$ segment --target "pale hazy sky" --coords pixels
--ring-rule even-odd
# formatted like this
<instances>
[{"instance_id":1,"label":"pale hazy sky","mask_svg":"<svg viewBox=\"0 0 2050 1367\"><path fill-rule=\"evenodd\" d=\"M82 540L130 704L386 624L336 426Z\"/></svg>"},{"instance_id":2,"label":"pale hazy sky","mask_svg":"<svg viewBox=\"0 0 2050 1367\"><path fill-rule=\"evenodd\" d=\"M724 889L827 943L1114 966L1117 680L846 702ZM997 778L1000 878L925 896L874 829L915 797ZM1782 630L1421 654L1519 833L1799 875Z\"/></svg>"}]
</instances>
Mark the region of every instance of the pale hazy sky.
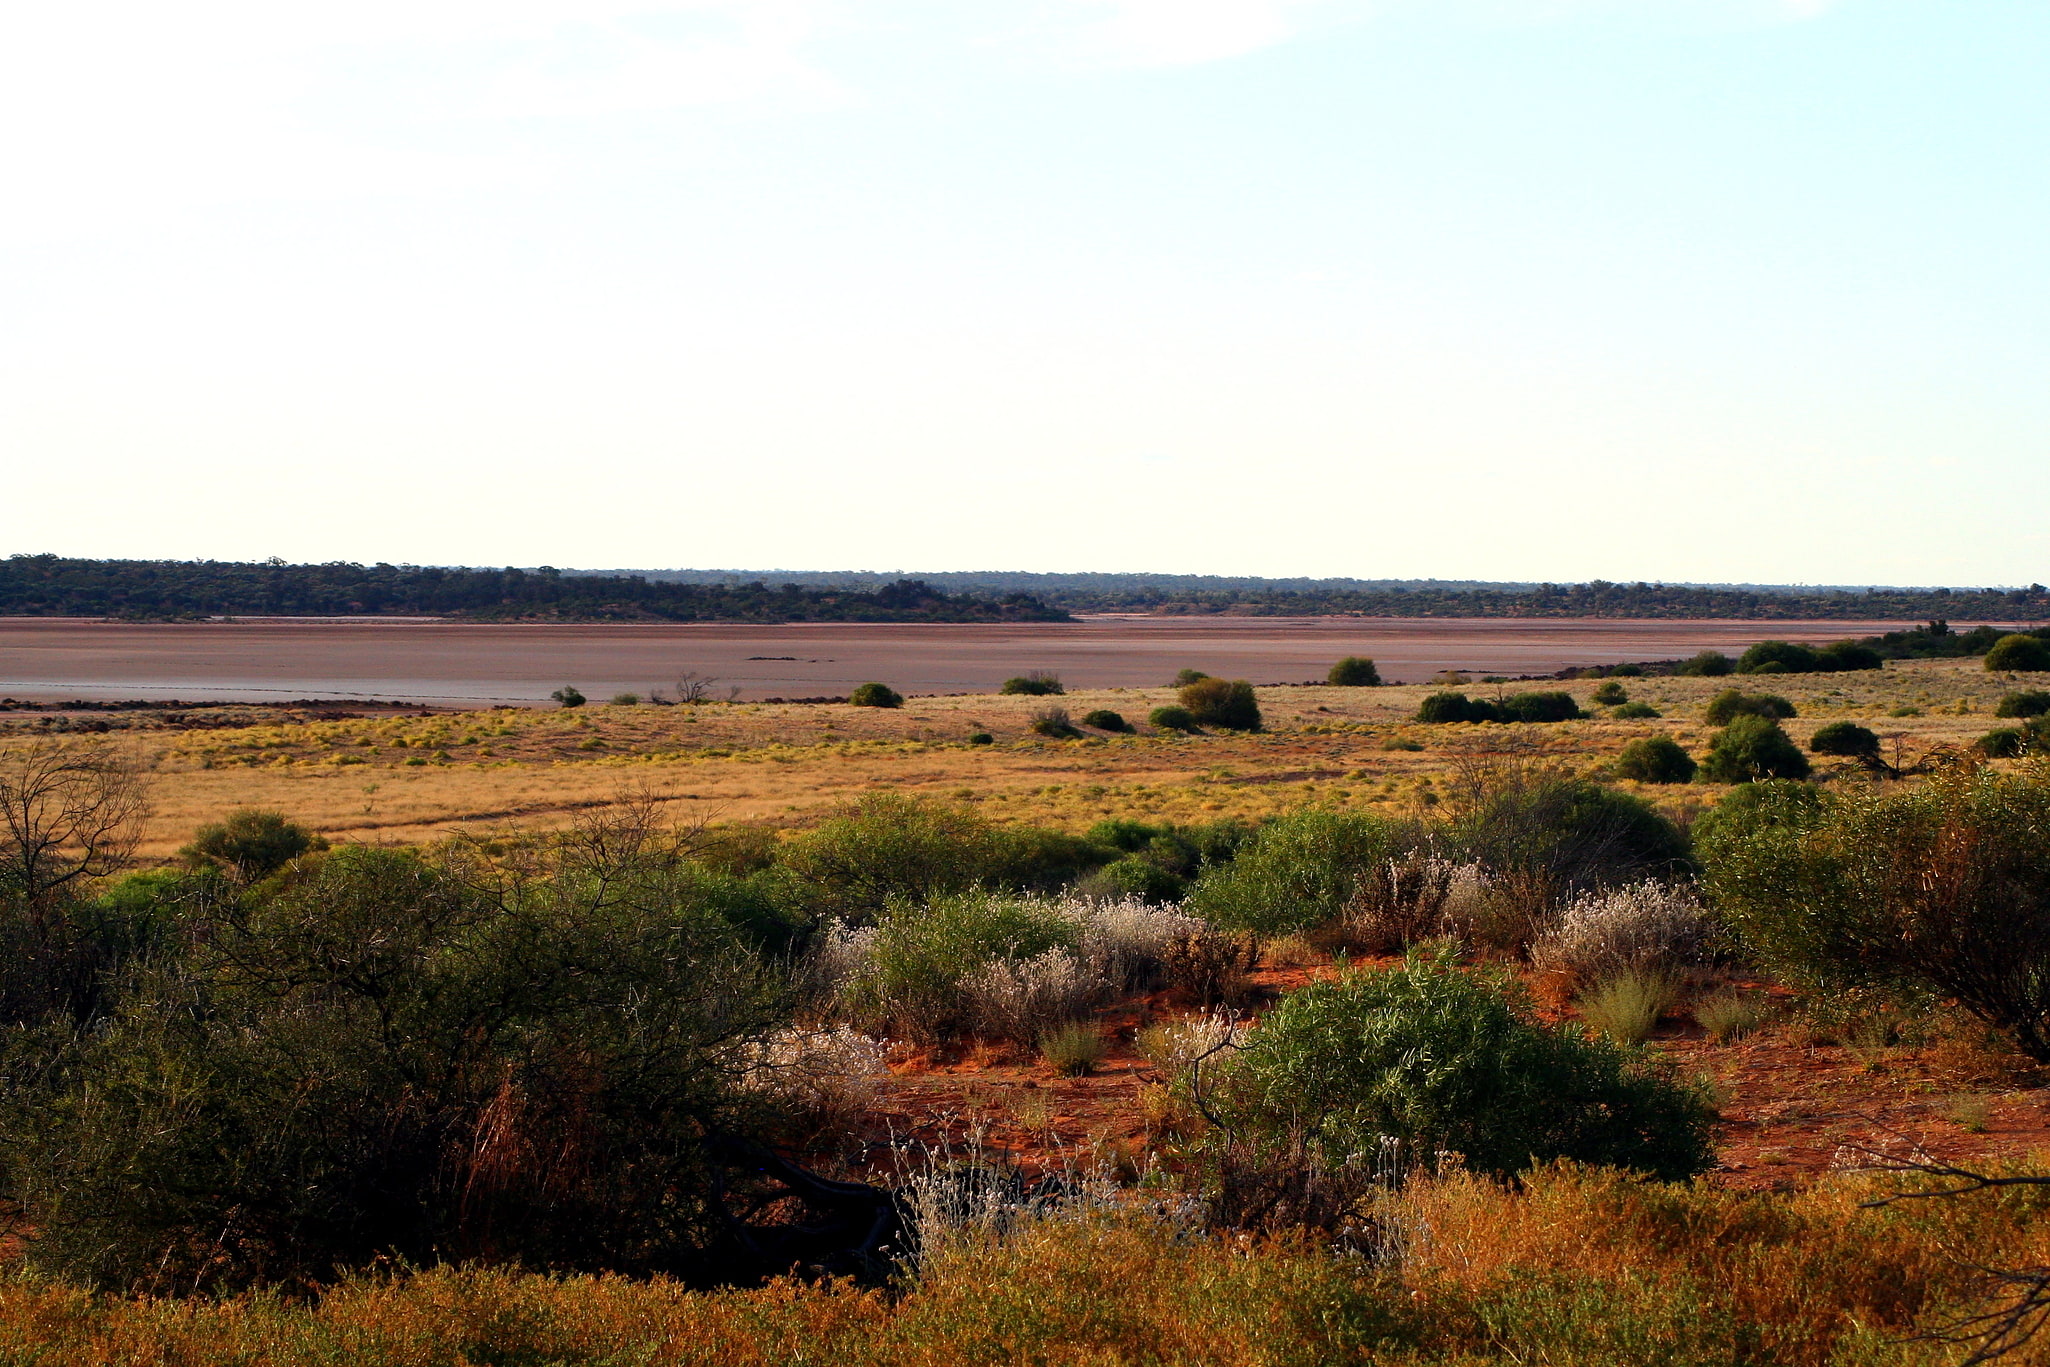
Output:
<instances>
[{"instance_id":1,"label":"pale hazy sky","mask_svg":"<svg viewBox=\"0 0 2050 1367\"><path fill-rule=\"evenodd\" d=\"M2023 0L474 0L141 4L10 4L0 22L0 552L431 563L1045 570L1978 584L2050 579L2050 2Z\"/></svg>"}]
</instances>

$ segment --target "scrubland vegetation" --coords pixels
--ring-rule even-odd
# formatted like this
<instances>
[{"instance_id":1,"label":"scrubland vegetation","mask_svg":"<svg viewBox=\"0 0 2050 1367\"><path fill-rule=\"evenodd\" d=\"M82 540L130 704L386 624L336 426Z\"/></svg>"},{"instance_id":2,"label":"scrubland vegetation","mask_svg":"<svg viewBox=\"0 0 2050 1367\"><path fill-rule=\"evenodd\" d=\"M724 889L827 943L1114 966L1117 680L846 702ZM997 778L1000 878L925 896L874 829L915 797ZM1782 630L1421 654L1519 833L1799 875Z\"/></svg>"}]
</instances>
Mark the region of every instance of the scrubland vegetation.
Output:
<instances>
[{"instance_id":1,"label":"scrubland vegetation","mask_svg":"<svg viewBox=\"0 0 2050 1367\"><path fill-rule=\"evenodd\" d=\"M2035 1181L2050 1030L2050 768L2027 740L1991 758L1985 718L2032 722L2044 679L1995 682L1976 659L1777 675L1767 696L1706 672L1525 690L1527 719L1417 719L1433 690L1356 684L1265 690L1204 676L1122 696L1122 713L1183 707L1189 728L1106 726L1112 694L1066 693L1092 734L1034 734L1050 690L869 708L635 705L81 736L12 733L0 755L0 1205L16 1270L0 1280L0 1360L28 1362L1145 1362L1956 1363L1979 1349L2033 1362L2050 1187ZM500 791L503 815L398 841L285 804L201 800L402 784L415 772ZM782 801L722 822L663 785L741 763L783 769L825 809ZM1836 1087L1823 1119L1760 1089L1774 1060ZM582 795L552 820L519 820L517 781ZM1769 1133L1806 1123L1821 1157L1789 1164ZM1149 775L1046 794L1045 772ZM931 785L875 782L896 764L935 767Z\"/></svg>"}]
</instances>

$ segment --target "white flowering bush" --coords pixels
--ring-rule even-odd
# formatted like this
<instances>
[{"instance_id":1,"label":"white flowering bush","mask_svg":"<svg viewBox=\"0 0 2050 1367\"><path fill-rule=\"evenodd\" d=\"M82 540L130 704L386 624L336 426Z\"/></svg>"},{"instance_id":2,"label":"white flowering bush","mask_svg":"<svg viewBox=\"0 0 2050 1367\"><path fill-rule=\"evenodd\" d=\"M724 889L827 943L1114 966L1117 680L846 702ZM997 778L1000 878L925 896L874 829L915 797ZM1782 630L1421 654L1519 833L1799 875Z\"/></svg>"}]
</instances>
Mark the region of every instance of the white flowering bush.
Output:
<instances>
[{"instance_id":1,"label":"white flowering bush","mask_svg":"<svg viewBox=\"0 0 2050 1367\"><path fill-rule=\"evenodd\" d=\"M743 1084L749 1089L773 1097L788 1111L817 1128L853 1121L871 1109L887 1071L888 1042L839 1025L813 1028L785 1027L750 1048Z\"/></svg>"},{"instance_id":2,"label":"white flowering bush","mask_svg":"<svg viewBox=\"0 0 2050 1367\"><path fill-rule=\"evenodd\" d=\"M1553 926L1534 941L1529 955L1535 967L1566 973L1582 984L1598 984L1629 975L1674 977L1708 962L1712 956L1711 926L1706 913L1691 892L1652 880L1604 892L1587 894L1567 905Z\"/></svg>"},{"instance_id":3,"label":"white flowering bush","mask_svg":"<svg viewBox=\"0 0 2050 1367\"><path fill-rule=\"evenodd\" d=\"M1029 1044L1059 1027L1085 1016L1111 995L1113 983L1072 952L1052 948L1028 960L993 960L964 984L974 1028L981 1035Z\"/></svg>"}]
</instances>

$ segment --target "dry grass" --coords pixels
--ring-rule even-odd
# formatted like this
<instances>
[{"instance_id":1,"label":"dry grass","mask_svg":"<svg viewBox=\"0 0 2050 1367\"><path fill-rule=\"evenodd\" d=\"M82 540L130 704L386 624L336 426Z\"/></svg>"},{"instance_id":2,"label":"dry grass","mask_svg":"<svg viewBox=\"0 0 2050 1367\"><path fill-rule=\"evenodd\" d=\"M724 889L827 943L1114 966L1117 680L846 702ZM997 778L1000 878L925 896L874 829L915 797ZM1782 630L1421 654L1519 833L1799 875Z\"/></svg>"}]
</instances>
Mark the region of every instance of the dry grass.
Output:
<instances>
[{"instance_id":1,"label":"dry grass","mask_svg":"<svg viewBox=\"0 0 2050 1367\"><path fill-rule=\"evenodd\" d=\"M2049 1240L2040 1192L1863 1210L1859 1202L1885 1188L1878 1179L1845 1176L1798 1195L1757 1196L1641 1183L1623 1174L1563 1168L1536 1172L1516 1191L1462 1176L1414 1184L1375 1203L1381 1246L1395 1257L1378 1265L1285 1238L1262 1242L1201 1237L1177 1221L1102 1214L1024 1220L1005 1235L965 1233L939 1245L906 1295L786 1283L748 1291L695 1292L673 1283L446 1269L346 1283L311 1304L253 1295L227 1301L110 1299L30 1279L0 1280L0 1361L65 1363L69 1367L234 1363L253 1367L319 1362L395 1367L489 1363L784 1364L993 1364L1628 1363L1906 1366L1956 1359L1909 1336L1974 1301L1969 1261L2013 1266L2042 1260ZM2041 1364L2040 1350L2007 1361Z\"/></svg>"},{"instance_id":2,"label":"dry grass","mask_svg":"<svg viewBox=\"0 0 2050 1367\"><path fill-rule=\"evenodd\" d=\"M201 823L239 805L275 807L337 839L409 842L495 822L551 825L645 783L667 793L679 816L775 825L804 823L826 806L858 792L889 788L977 804L991 819L1078 828L1110 815L1177 822L1263 816L1312 802L1405 814L1431 804L1441 777L1460 755L1481 749L1541 752L1596 771L1633 737L1662 731L1697 753L1708 743L1701 707L1728 679L1632 680L1632 693L1665 713L1659 721L1590 720L1547 726L1419 726L1408 723L1428 685L1363 690L1305 686L1260 689L1267 732L1183 737L1150 735L1051 740L1029 732L1036 698L991 695L915 698L899 712L834 705L748 704L661 708L594 705L572 711L513 709L116 733L154 773L155 814L143 853L164 858ZM1913 746L1967 742L1991 726L1991 708L2005 685L1968 660L1898 663L1879 673L1776 677L1771 684L1802 711L1789 728L1798 740L1828 721L1854 717ZM1077 713L1104 706L1136 717L1173 698L1167 689L1081 690L1063 700ZM1714 789L1646 786L1644 795L1675 810L1712 801ZM0 720L0 738L37 725L32 714ZM998 739L992 746L967 746L966 736L986 729ZM1896 722L1885 713L1907 703L1925 714ZM1585 704L1598 681L1565 685Z\"/></svg>"}]
</instances>

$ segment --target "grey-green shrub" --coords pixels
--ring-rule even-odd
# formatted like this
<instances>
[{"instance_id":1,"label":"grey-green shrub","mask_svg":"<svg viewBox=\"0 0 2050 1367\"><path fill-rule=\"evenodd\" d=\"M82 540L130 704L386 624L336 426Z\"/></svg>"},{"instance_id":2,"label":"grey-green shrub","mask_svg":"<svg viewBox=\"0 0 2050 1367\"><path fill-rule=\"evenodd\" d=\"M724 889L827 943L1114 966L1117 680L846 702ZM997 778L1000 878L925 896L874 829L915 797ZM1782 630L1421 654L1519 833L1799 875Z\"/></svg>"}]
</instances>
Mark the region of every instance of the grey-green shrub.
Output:
<instances>
[{"instance_id":1,"label":"grey-green shrub","mask_svg":"<svg viewBox=\"0 0 2050 1367\"><path fill-rule=\"evenodd\" d=\"M1334 663L1327 674L1327 681L1330 685L1345 687L1373 687L1382 684L1375 662L1370 658L1347 655Z\"/></svg>"},{"instance_id":2,"label":"grey-green shrub","mask_svg":"<svg viewBox=\"0 0 2050 1367\"><path fill-rule=\"evenodd\" d=\"M1671 978L1709 963L1713 956L1713 926L1693 893L1664 883L1649 881L1580 896L1566 906L1553 926L1530 946L1532 965L1562 973L1582 984L1598 984L1632 974Z\"/></svg>"},{"instance_id":3,"label":"grey-green shrub","mask_svg":"<svg viewBox=\"0 0 2050 1367\"><path fill-rule=\"evenodd\" d=\"M836 1007L857 1027L928 1041L943 1040L976 1027L978 1005L970 985L993 964L1031 961L1056 950L1073 956L1080 948L1081 929L1054 906L1037 900L980 891L969 891L891 905L872 927L834 926L819 948Z\"/></svg>"},{"instance_id":4,"label":"grey-green shrub","mask_svg":"<svg viewBox=\"0 0 2050 1367\"><path fill-rule=\"evenodd\" d=\"M1715 783L1742 783L1762 779L1796 779L1808 777L1811 767L1805 755L1772 718L1756 715L1739 715L1712 739L1708 754L1700 769L1701 776Z\"/></svg>"},{"instance_id":5,"label":"grey-green shrub","mask_svg":"<svg viewBox=\"0 0 2050 1367\"><path fill-rule=\"evenodd\" d=\"M1745 694L1740 689L1724 689L1709 701L1704 712L1704 719L1708 724L1718 726L1726 725L1739 715L1754 715L1774 719L1793 719L1798 713L1789 701L1777 695L1767 694Z\"/></svg>"},{"instance_id":6,"label":"grey-green shrub","mask_svg":"<svg viewBox=\"0 0 2050 1367\"><path fill-rule=\"evenodd\" d=\"M1615 763L1615 772L1619 777L1636 781L1657 784L1689 783L1696 776L1697 764L1687 751L1670 737L1660 735L1638 738L1628 743L1620 753Z\"/></svg>"},{"instance_id":7,"label":"grey-green shrub","mask_svg":"<svg viewBox=\"0 0 2050 1367\"><path fill-rule=\"evenodd\" d=\"M215 867L246 883L268 876L306 853L327 849L328 841L272 809L239 809L218 822L203 825L178 855L191 867Z\"/></svg>"},{"instance_id":8,"label":"grey-green shrub","mask_svg":"<svg viewBox=\"0 0 2050 1367\"><path fill-rule=\"evenodd\" d=\"M1195 732L1199 728L1195 716L1186 708L1174 704L1153 709L1149 714L1148 724L1158 729L1187 733Z\"/></svg>"},{"instance_id":9,"label":"grey-green shrub","mask_svg":"<svg viewBox=\"0 0 2050 1367\"><path fill-rule=\"evenodd\" d=\"M1183 686L1178 691L1179 702L1199 724L1233 730L1256 731L1261 729L1262 720L1253 686L1247 681L1206 678Z\"/></svg>"},{"instance_id":10,"label":"grey-green shrub","mask_svg":"<svg viewBox=\"0 0 2050 1367\"><path fill-rule=\"evenodd\" d=\"M1470 1170L1505 1176L1560 1159L1633 1168L1665 1180L1683 1180L1713 1165L1712 1111L1699 1089L1663 1077L1641 1054L1539 1022L1521 988L1507 974L1464 972L1447 961L1412 957L1401 969L1353 972L1294 991L1275 1008L1213 1084L1214 1105L1232 1126L1280 1144L1295 1136L1331 1158L1376 1151L1385 1139L1399 1140L1410 1152L1456 1151Z\"/></svg>"},{"instance_id":11,"label":"grey-green shrub","mask_svg":"<svg viewBox=\"0 0 2050 1367\"><path fill-rule=\"evenodd\" d=\"M868 682L855 687L849 698L850 704L855 706L888 709L900 708L905 700L901 694L886 684L878 682Z\"/></svg>"},{"instance_id":12,"label":"grey-green shrub","mask_svg":"<svg viewBox=\"0 0 2050 1367\"><path fill-rule=\"evenodd\" d=\"M1405 852L1413 838L1408 830L1384 819L1364 814L1311 809L1288 814L1260 827L1230 863L1206 869L1190 891L1189 910L1220 927L1271 936L1313 929L1337 919L1367 880L1390 859Z\"/></svg>"}]
</instances>

